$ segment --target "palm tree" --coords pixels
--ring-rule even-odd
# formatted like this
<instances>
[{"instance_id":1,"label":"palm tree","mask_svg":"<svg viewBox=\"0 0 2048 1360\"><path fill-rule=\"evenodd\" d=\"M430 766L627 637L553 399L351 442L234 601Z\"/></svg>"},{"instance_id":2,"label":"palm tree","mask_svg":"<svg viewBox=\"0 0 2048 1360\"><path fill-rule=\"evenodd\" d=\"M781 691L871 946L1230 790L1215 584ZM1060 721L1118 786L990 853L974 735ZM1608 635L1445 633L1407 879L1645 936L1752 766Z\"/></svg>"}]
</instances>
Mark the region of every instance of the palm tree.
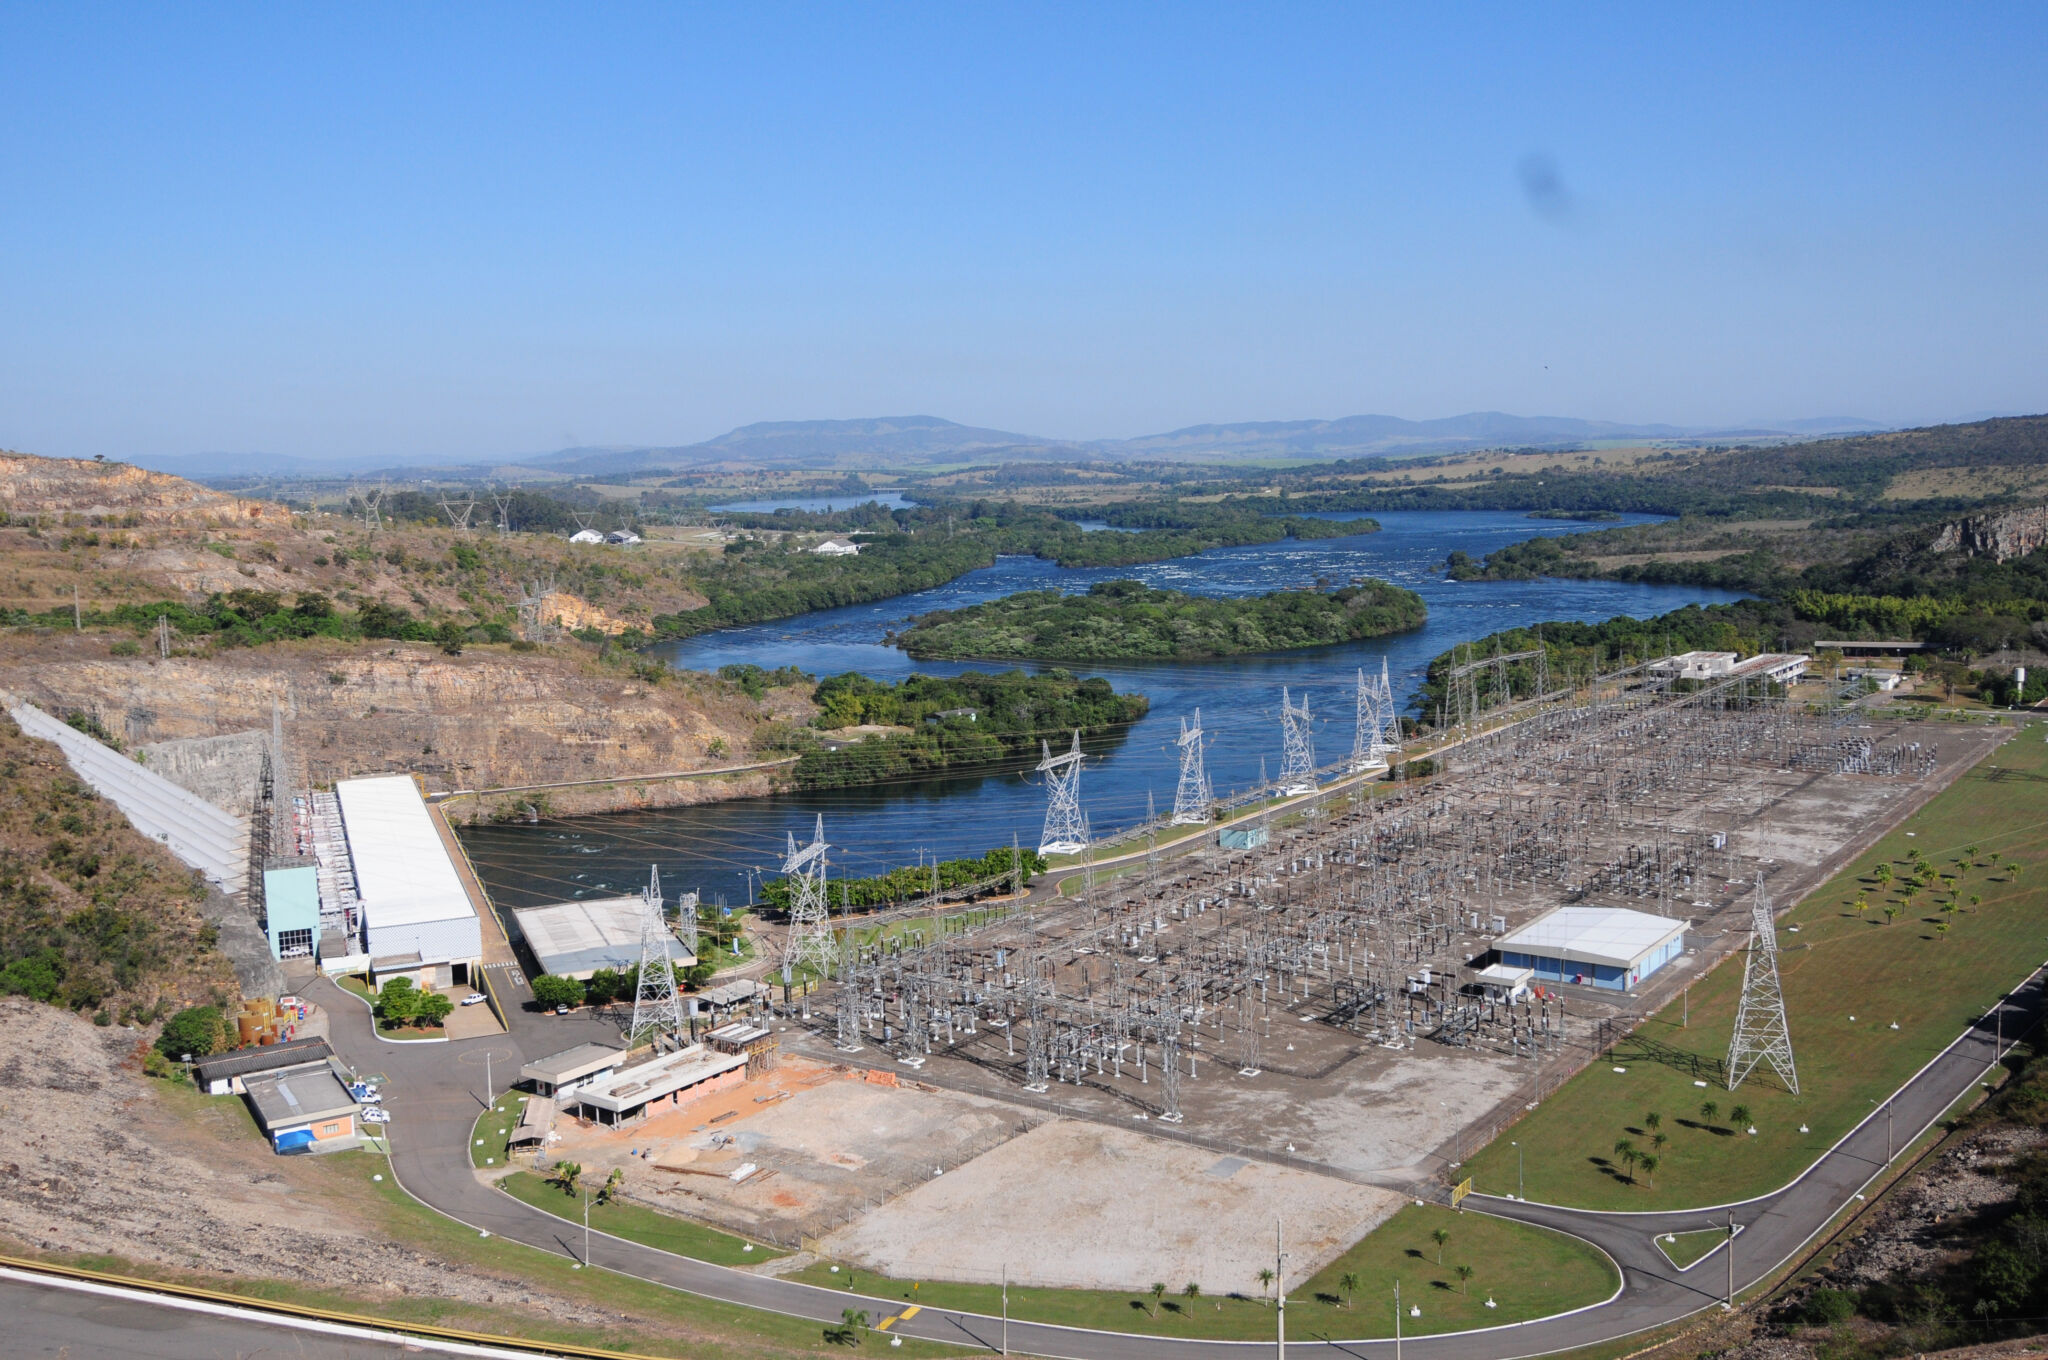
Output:
<instances>
[{"instance_id":1,"label":"palm tree","mask_svg":"<svg viewBox=\"0 0 2048 1360\"><path fill-rule=\"evenodd\" d=\"M2016 862L2008 861L2003 864L2003 870L2009 881L2017 881L2022 867Z\"/></svg>"},{"instance_id":2,"label":"palm tree","mask_svg":"<svg viewBox=\"0 0 2048 1360\"><path fill-rule=\"evenodd\" d=\"M1661 1150L1668 1140L1668 1137L1660 1132L1652 1136L1651 1142L1656 1153L1661 1153Z\"/></svg>"},{"instance_id":3,"label":"palm tree","mask_svg":"<svg viewBox=\"0 0 2048 1360\"><path fill-rule=\"evenodd\" d=\"M1468 1283L1475 1272L1473 1267L1468 1264L1461 1264L1454 1268L1461 1284L1461 1292L1469 1292Z\"/></svg>"},{"instance_id":4,"label":"palm tree","mask_svg":"<svg viewBox=\"0 0 2048 1360\"><path fill-rule=\"evenodd\" d=\"M578 1183L582 1170L580 1164L573 1161L563 1161L556 1164L553 1181L563 1189L564 1193L573 1196L577 1193Z\"/></svg>"},{"instance_id":5,"label":"palm tree","mask_svg":"<svg viewBox=\"0 0 2048 1360\"><path fill-rule=\"evenodd\" d=\"M1861 917L1868 909L1869 903L1865 894L1859 893L1852 904L1854 911Z\"/></svg>"},{"instance_id":6,"label":"palm tree","mask_svg":"<svg viewBox=\"0 0 2048 1360\"><path fill-rule=\"evenodd\" d=\"M1258 1271L1256 1277L1265 1291L1269 1293L1278 1276L1271 1267L1264 1267Z\"/></svg>"},{"instance_id":7,"label":"palm tree","mask_svg":"<svg viewBox=\"0 0 2048 1360\"><path fill-rule=\"evenodd\" d=\"M1353 1297L1361 1282L1359 1276L1354 1272L1347 1271L1340 1276L1338 1284L1345 1297L1345 1306L1348 1312L1352 1307Z\"/></svg>"},{"instance_id":8,"label":"palm tree","mask_svg":"<svg viewBox=\"0 0 2048 1360\"><path fill-rule=\"evenodd\" d=\"M1194 1304L1201 1294L1201 1286L1196 1282L1191 1281L1183 1286L1181 1293L1187 1301L1190 1313Z\"/></svg>"},{"instance_id":9,"label":"palm tree","mask_svg":"<svg viewBox=\"0 0 2048 1360\"><path fill-rule=\"evenodd\" d=\"M1737 1104L1730 1109L1730 1121L1739 1129L1748 1126L1751 1120L1751 1111L1745 1104Z\"/></svg>"},{"instance_id":10,"label":"palm tree","mask_svg":"<svg viewBox=\"0 0 2048 1360\"><path fill-rule=\"evenodd\" d=\"M1940 922L1936 923L1935 928L1938 936L1944 936L1949 930L1952 922L1945 920Z\"/></svg>"},{"instance_id":11,"label":"palm tree","mask_svg":"<svg viewBox=\"0 0 2048 1360\"><path fill-rule=\"evenodd\" d=\"M1153 1282L1149 1290L1154 1301L1152 1316L1157 1316L1157 1307L1162 1300L1167 1290L1167 1285L1163 1282Z\"/></svg>"},{"instance_id":12,"label":"palm tree","mask_svg":"<svg viewBox=\"0 0 2048 1360\"><path fill-rule=\"evenodd\" d=\"M1441 1267L1443 1250L1450 1237L1448 1230L1441 1228L1437 1228L1432 1232L1431 1236L1437 1248L1437 1264Z\"/></svg>"},{"instance_id":13,"label":"palm tree","mask_svg":"<svg viewBox=\"0 0 2048 1360\"><path fill-rule=\"evenodd\" d=\"M1653 1176L1660 1159L1654 1154L1640 1154L1639 1161L1647 1180L1651 1180L1653 1185Z\"/></svg>"},{"instance_id":14,"label":"palm tree","mask_svg":"<svg viewBox=\"0 0 2048 1360\"><path fill-rule=\"evenodd\" d=\"M1883 910L1887 925L1891 924L1901 913L1901 908L1896 904L1887 904Z\"/></svg>"},{"instance_id":15,"label":"palm tree","mask_svg":"<svg viewBox=\"0 0 2048 1360\"><path fill-rule=\"evenodd\" d=\"M1980 894L1972 894L1969 899L1969 903L1973 909L1980 905L1982 900Z\"/></svg>"},{"instance_id":16,"label":"palm tree","mask_svg":"<svg viewBox=\"0 0 2048 1360\"><path fill-rule=\"evenodd\" d=\"M1883 863L1878 866L1874 874L1876 881L1882 886L1888 886L1893 880L1895 876L1890 863Z\"/></svg>"},{"instance_id":17,"label":"palm tree","mask_svg":"<svg viewBox=\"0 0 2048 1360\"><path fill-rule=\"evenodd\" d=\"M1661 1115L1656 1112L1650 1112L1645 1115L1644 1122L1645 1126L1654 1132L1661 1126Z\"/></svg>"},{"instance_id":18,"label":"palm tree","mask_svg":"<svg viewBox=\"0 0 2048 1360\"><path fill-rule=\"evenodd\" d=\"M1975 844L1970 844L1965 847L1965 854L1973 864L1980 848Z\"/></svg>"},{"instance_id":19,"label":"palm tree","mask_svg":"<svg viewBox=\"0 0 2048 1360\"><path fill-rule=\"evenodd\" d=\"M1716 1102L1710 1100L1702 1103L1699 1111L1703 1122L1710 1126L1714 1124L1719 1114L1719 1108Z\"/></svg>"}]
</instances>

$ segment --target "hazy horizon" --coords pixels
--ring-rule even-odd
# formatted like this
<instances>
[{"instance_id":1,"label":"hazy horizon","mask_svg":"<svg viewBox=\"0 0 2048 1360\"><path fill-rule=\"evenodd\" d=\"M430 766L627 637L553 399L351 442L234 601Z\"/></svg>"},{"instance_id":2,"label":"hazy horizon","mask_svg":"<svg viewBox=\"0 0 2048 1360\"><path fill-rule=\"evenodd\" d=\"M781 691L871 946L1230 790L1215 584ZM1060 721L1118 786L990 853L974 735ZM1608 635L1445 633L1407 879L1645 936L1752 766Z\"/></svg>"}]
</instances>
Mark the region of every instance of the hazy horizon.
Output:
<instances>
[{"instance_id":1,"label":"hazy horizon","mask_svg":"<svg viewBox=\"0 0 2048 1360\"><path fill-rule=\"evenodd\" d=\"M567 10L142 11L88 6L0 9L15 115L1 125L0 447L60 456L164 459L233 454L400 464L528 457L563 448L686 446L752 423L913 413L1077 443L1197 426L1387 414L1420 421L1486 411L1697 428L1751 427L1841 414L1894 427L2048 408L2047 12L2028 6L1570 13L1483 6L1436 14L1223 8Z\"/></svg>"}]
</instances>

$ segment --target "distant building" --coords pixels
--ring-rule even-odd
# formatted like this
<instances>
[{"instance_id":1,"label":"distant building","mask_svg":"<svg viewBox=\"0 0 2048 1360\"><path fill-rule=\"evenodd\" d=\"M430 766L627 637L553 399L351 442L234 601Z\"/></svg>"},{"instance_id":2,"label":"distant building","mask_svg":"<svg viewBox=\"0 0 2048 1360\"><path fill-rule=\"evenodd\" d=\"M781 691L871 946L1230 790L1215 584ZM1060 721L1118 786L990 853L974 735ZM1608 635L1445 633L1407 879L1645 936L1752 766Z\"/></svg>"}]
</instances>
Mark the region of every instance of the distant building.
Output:
<instances>
[{"instance_id":1,"label":"distant building","mask_svg":"<svg viewBox=\"0 0 2048 1360\"><path fill-rule=\"evenodd\" d=\"M264 924L273 957L279 960L317 956L321 935L321 918L317 864L312 860L273 860L263 868L264 904Z\"/></svg>"},{"instance_id":2,"label":"distant building","mask_svg":"<svg viewBox=\"0 0 2048 1360\"><path fill-rule=\"evenodd\" d=\"M628 530L619 530L606 535L604 541L609 545L627 546L639 544L643 541L640 536Z\"/></svg>"},{"instance_id":3,"label":"distant building","mask_svg":"<svg viewBox=\"0 0 2048 1360\"><path fill-rule=\"evenodd\" d=\"M551 1099L568 1094L583 1086L612 1074L628 1055L622 1050L596 1043L587 1043L524 1065L520 1071L521 1079L532 1083L536 1095Z\"/></svg>"},{"instance_id":4,"label":"distant building","mask_svg":"<svg viewBox=\"0 0 2048 1360\"><path fill-rule=\"evenodd\" d=\"M654 1107L676 1105L744 1082L750 1059L745 1053L721 1053L695 1043L673 1053L617 1071L576 1088L572 1103L580 1117L611 1126L633 1122L651 1113Z\"/></svg>"},{"instance_id":5,"label":"distant building","mask_svg":"<svg viewBox=\"0 0 2048 1360\"><path fill-rule=\"evenodd\" d=\"M647 910L643 897L632 896L512 910L521 935L544 973L586 981L600 967L623 971L638 966L642 926ZM679 967L689 968L698 961L678 943L671 941L670 956Z\"/></svg>"},{"instance_id":6,"label":"distant building","mask_svg":"<svg viewBox=\"0 0 2048 1360\"><path fill-rule=\"evenodd\" d=\"M285 1069L328 1060L334 1053L325 1038L310 1038L257 1047L245 1047L201 1058L192 1064L194 1083L209 1095L242 1094L248 1081Z\"/></svg>"},{"instance_id":7,"label":"distant building","mask_svg":"<svg viewBox=\"0 0 2048 1360\"><path fill-rule=\"evenodd\" d=\"M841 538L830 538L816 545L809 550L813 554L829 556L839 556L858 555L861 550L860 545Z\"/></svg>"},{"instance_id":8,"label":"distant building","mask_svg":"<svg viewBox=\"0 0 2048 1360\"><path fill-rule=\"evenodd\" d=\"M367 951L380 986L386 976L407 976L419 984L442 987L473 982L472 969L482 963L481 923L451 855L411 776L391 775L337 781L336 787L356 888L367 931Z\"/></svg>"},{"instance_id":9,"label":"distant building","mask_svg":"<svg viewBox=\"0 0 2048 1360\"><path fill-rule=\"evenodd\" d=\"M570 536L569 541L573 543L584 544L603 544L606 540L604 535L594 530L588 529L583 529Z\"/></svg>"},{"instance_id":10,"label":"distant building","mask_svg":"<svg viewBox=\"0 0 2048 1360\"><path fill-rule=\"evenodd\" d=\"M1764 654L1742 661L1736 652L1689 651L1651 663L1650 670L1679 679L1699 681L1735 678L1761 678L1780 684L1792 683L1803 675L1810 658L1804 654Z\"/></svg>"}]
</instances>

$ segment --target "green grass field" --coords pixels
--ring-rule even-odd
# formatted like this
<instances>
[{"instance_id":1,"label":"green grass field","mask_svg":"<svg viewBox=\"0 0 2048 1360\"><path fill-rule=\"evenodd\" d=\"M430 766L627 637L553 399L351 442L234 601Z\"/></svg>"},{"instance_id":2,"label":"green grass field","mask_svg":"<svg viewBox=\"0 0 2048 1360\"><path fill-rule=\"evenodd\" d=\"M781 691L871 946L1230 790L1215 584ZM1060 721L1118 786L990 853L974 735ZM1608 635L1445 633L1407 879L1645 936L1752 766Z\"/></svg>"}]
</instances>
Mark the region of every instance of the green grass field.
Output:
<instances>
[{"instance_id":1,"label":"green grass field","mask_svg":"<svg viewBox=\"0 0 2048 1360\"><path fill-rule=\"evenodd\" d=\"M480 1168L507 1165L511 1131L516 1127L528 1097L522 1093L512 1091L500 1096L494 1106L480 1114L472 1133L471 1156L473 1166Z\"/></svg>"},{"instance_id":2,"label":"green grass field","mask_svg":"<svg viewBox=\"0 0 2048 1360\"><path fill-rule=\"evenodd\" d=\"M783 1253L691 1221L624 1201L590 1206L589 1222L593 1231L603 1232L653 1248L720 1265L749 1265L775 1259ZM579 1225L583 1222L583 1201L533 1172L519 1171L500 1180L501 1188L521 1201Z\"/></svg>"},{"instance_id":3,"label":"green grass field","mask_svg":"<svg viewBox=\"0 0 2048 1360\"><path fill-rule=\"evenodd\" d=\"M1656 1239L1660 1251L1678 1268L1683 1269L1700 1260L1721 1245L1727 1235L1722 1229L1708 1229L1698 1231L1661 1236Z\"/></svg>"},{"instance_id":4,"label":"green grass field","mask_svg":"<svg viewBox=\"0 0 2048 1360\"><path fill-rule=\"evenodd\" d=\"M1583 1242L1536 1227L1436 1206L1407 1206L1289 1296L1290 1336L1353 1339L1393 1335L1392 1290L1398 1278L1404 1304L1421 1307L1421 1317L1403 1317L1404 1335L1420 1335L1523 1321L1606 1299L1618 1283L1608 1259ZM1113 1331L1232 1340L1264 1340L1275 1333L1271 1297L1255 1278L1239 1282L1206 1282L1193 1300L1183 1293L1187 1281L1165 1281L1165 1297L1155 1300L1151 1293L1013 1287L1008 1290L1011 1318ZM931 1307L956 1308L994 1315L1003 1307L999 1286L896 1280L819 1262L789 1276L804 1282ZM1439 1267L1434 1230L1448 1233ZM1355 1292L1342 1287L1346 1274L1358 1277ZM1469 1281L1457 1276L1459 1265L1473 1267Z\"/></svg>"},{"instance_id":5,"label":"green grass field","mask_svg":"<svg viewBox=\"0 0 2048 1360\"><path fill-rule=\"evenodd\" d=\"M2048 956L2048 900L2035 884L2048 883L2048 749L2034 730L2000 748L1788 914L1779 933L1781 972L1802 1094L1793 1097L1765 1067L1731 1094L1720 1076L1743 974L1739 954L1691 986L1688 1025L1677 1001L1650 1018L1605 1061L1595 1062L1469 1161L1464 1169L1481 1192L1514 1193L1517 1141L1526 1155L1525 1193L1531 1199L1585 1207L1628 1209L1676 1208L1730 1201L1774 1190L1805 1168ZM1941 873L1963 875L1953 892L1938 888L1907 899L1903 884L1915 848ZM1621 1140L1659 1157L1653 1176L1631 1171L1614 1146ZM1747 1107L1754 1137L1731 1118L1735 1106Z\"/></svg>"}]
</instances>

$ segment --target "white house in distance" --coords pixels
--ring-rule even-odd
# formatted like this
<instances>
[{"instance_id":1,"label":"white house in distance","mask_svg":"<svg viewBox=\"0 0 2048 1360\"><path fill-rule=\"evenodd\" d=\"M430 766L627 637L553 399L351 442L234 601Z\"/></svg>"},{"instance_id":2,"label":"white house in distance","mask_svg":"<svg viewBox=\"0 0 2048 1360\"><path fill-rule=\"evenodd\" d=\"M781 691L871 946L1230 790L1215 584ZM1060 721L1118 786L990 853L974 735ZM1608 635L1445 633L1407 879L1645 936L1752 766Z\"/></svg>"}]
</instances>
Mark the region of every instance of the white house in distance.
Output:
<instances>
[{"instance_id":1,"label":"white house in distance","mask_svg":"<svg viewBox=\"0 0 2048 1360\"><path fill-rule=\"evenodd\" d=\"M830 538L812 547L809 551L814 554L829 556L840 556L859 555L860 545L843 538Z\"/></svg>"},{"instance_id":2,"label":"white house in distance","mask_svg":"<svg viewBox=\"0 0 2048 1360\"><path fill-rule=\"evenodd\" d=\"M606 540L605 535L595 530L584 528L569 537L569 542L579 544L603 544Z\"/></svg>"}]
</instances>

